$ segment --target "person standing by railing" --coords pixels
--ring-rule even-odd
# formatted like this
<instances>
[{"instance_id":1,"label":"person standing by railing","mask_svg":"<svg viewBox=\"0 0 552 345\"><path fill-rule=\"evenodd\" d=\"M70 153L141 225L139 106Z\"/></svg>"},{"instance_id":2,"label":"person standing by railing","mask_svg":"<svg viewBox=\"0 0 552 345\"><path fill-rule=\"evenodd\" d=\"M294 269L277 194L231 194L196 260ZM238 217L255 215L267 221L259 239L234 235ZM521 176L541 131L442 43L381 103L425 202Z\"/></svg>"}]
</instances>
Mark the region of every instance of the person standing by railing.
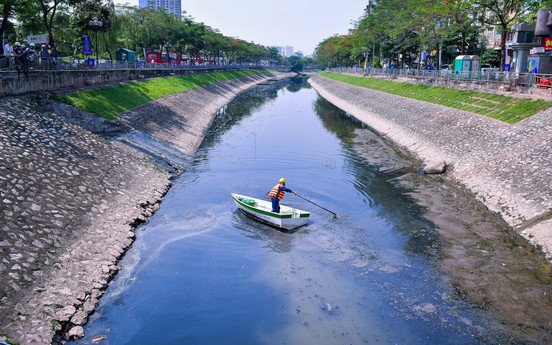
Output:
<instances>
[{"instance_id":1,"label":"person standing by railing","mask_svg":"<svg viewBox=\"0 0 552 345\"><path fill-rule=\"evenodd\" d=\"M58 56L56 49L52 47L49 51L49 55L50 61L53 65L54 68L56 68L59 62L57 58Z\"/></svg>"},{"instance_id":2,"label":"person standing by railing","mask_svg":"<svg viewBox=\"0 0 552 345\"><path fill-rule=\"evenodd\" d=\"M18 73L18 79L21 71L22 69L24 73L27 78L27 75L25 72L25 60L23 56L24 50L24 46L19 43L20 42L15 42L14 48L13 51L14 61L15 67Z\"/></svg>"},{"instance_id":3,"label":"person standing by railing","mask_svg":"<svg viewBox=\"0 0 552 345\"><path fill-rule=\"evenodd\" d=\"M49 64L50 54L49 47L47 44L43 44L45 45L42 45L40 52L39 50L40 64L41 68L48 69L49 69Z\"/></svg>"},{"instance_id":4,"label":"person standing by railing","mask_svg":"<svg viewBox=\"0 0 552 345\"><path fill-rule=\"evenodd\" d=\"M24 51L23 55L26 61L25 60L25 64L29 67L27 67L27 70L31 68L35 59L34 54L35 56L35 45L34 43L30 43L28 48L25 50Z\"/></svg>"},{"instance_id":5,"label":"person standing by railing","mask_svg":"<svg viewBox=\"0 0 552 345\"><path fill-rule=\"evenodd\" d=\"M9 38L7 42L4 46L3 49L4 55L6 59L6 66L11 69L12 67L13 69L13 49L12 40L10 39Z\"/></svg>"},{"instance_id":6,"label":"person standing by railing","mask_svg":"<svg viewBox=\"0 0 552 345\"><path fill-rule=\"evenodd\" d=\"M19 56L19 63L17 64L18 72L18 77L20 68L23 72L26 80L28 80L30 66L32 57L35 53L34 49L34 45L32 42L30 46L26 48L25 45L21 45L21 48L22 52Z\"/></svg>"}]
</instances>

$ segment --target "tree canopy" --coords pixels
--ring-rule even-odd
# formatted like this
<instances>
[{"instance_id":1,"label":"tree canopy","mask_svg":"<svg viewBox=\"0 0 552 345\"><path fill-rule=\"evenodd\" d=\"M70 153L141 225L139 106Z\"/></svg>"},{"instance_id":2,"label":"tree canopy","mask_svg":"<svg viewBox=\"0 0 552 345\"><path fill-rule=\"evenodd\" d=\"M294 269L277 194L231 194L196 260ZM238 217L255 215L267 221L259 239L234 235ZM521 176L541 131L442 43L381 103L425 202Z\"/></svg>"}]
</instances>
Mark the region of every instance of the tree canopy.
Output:
<instances>
[{"instance_id":1,"label":"tree canopy","mask_svg":"<svg viewBox=\"0 0 552 345\"><path fill-rule=\"evenodd\" d=\"M204 60L219 63L223 60L227 63L257 63L263 60L274 62L281 62L282 58L274 48L226 36L205 24L195 21L184 13L181 17L164 12L130 6L115 6L112 0L3 0L0 4L2 15L0 34L4 32L4 37L24 42L27 35L47 34L49 38L49 45L56 48L63 55L82 56L82 35L97 35L99 50L103 56L112 59L114 51L120 48L128 48L140 55L144 51L162 51L170 48L170 52L178 52L184 55L200 57ZM96 17L103 25L94 27L89 24Z\"/></svg>"},{"instance_id":2,"label":"tree canopy","mask_svg":"<svg viewBox=\"0 0 552 345\"><path fill-rule=\"evenodd\" d=\"M319 63L325 66L353 66L362 64L362 56L374 66L380 63L407 65L418 62L436 64L438 59L433 53L440 52L443 61L452 61L455 56L464 54L481 55L483 31L490 27L496 27L501 37L501 51L504 52L508 33L513 25L524 20L534 20L534 15L538 9L552 8L552 0L399 0L379 0L370 8L370 13L362 15L347 35L329 37L321 41L316 48L315 57ZM496 63L496 57L486 53L487 58L493 57L493 63ZM420 61L423 55L430 59ZM504 62L504 54L500 58L500 63Z\"/></svg>"}]
</instances>

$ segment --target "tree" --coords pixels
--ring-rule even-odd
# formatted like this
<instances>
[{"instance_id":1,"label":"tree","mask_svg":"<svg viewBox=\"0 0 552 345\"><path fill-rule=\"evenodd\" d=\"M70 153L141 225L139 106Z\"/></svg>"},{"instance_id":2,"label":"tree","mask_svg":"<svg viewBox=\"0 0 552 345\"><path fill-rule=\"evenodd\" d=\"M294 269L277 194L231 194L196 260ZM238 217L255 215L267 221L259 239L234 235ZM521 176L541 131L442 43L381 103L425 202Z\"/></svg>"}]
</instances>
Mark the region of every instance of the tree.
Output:
<instances>
[{"instance_id":1,"label":"tree","mask_svg":"<svg viewBox=\"0 0 552 345\"><path fill-rule=\"evenodd\" d=\"M501 49L502 53L500 62L502 66L506 60L506 54L505 50L507 37L510 27L525 11L529 10L530 1L524 0L473 0L474 5L480 7L482 10L480 14L479 21L488 25L497 26L501 35Z\"/></svg>"},{"instance_id":2,"label":"tree","mask_svg":"<svg viewBox=\"0 0 552 345\"><path fill-rule=\"evenodd\" d=\"M297 56L290 56L288 59L288 61L290 65L290 69L292 72L301 73L303 70L303 63L301 58Z\"/></svg>"},{"instance_id":3,"label":"tree","mask_svg":"<svg viewBox=\"0 0 552 345\"><path fill-rule=\"evenodd\" d=\"M325 40L318 45L315 51L315 53L317 60L320 64L333 67L340 66L352 66L355 60L351 60L352 52L354 46L352 36L350 35L335 35Z\"/></svg>"},{"instance_id":4,"label":"tree","mask_svg":"<svg viewBox=\"0 0 552 345\"><path fill-rule=\"evenodd\" d=\"M47 31L49 43L50 46L55 47L56 43L54 35L54 21L58 11L66 11L69 7L80 0L19 0L17 11L25 19L30 20L34 17L38 16L42 22L43 28Z\"/></svg>"},{"instance_id":5,"label":"tree","mask_svg":"<svg viewBox=\"0 0 552 345\"><path fill-rule=\"evenodd\" d=\"M106 3L101 0L88 0L79 2L74 6L72 14L72 26L79 35L88 34L92 31L102 32L100 43L103 41L103 49L110 57L112 60L112 51L116 49L116 41L119 34L119 30L114 30L114 22L116 22L115 9L113 4L110 0ZM92 28L89 22L95 18L102 22L102 26ZM94 49L99 49L99 47L94 47Z\"/></svg>"},{"instance_id":6,"label":"tree","mask_svg":"<svg viewBox=\"0 0 552 345\"><path fill-rule=\"evenodd\" d=\"M8 32L13 31L13 25L10 21L14 13L15 5L17 4L17 0L5 0L0 4L2 19L0 23L0 36L4 38L4 33ZM2 54L4 54L3 49L4 49L2 45Z\"/></svg>"},{"instance_id":7,"label":"tree","mask_svg":"<svg viewBox=\"0 0 552 345\"><path fill-rule=\"evenodd\" d=\"M489 64L492 66L499 66L501 57L500 52L499 52L494 49L485 49L483 52L481 59L481 64L486 63L484 64Z\"/></svg>"}]
</instances>

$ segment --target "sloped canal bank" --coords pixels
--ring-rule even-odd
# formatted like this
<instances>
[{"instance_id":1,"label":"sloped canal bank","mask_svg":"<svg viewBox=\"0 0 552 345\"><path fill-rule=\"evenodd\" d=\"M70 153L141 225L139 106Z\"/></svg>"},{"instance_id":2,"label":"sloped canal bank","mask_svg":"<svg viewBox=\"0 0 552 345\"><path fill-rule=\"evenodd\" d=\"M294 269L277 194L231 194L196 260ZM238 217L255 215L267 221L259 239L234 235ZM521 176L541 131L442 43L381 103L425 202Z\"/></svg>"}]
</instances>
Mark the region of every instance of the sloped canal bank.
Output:
<instances>
[{"instance_id":1,"label":"sloped canal bank","mask_svg":"<svg viewBox=\"0 0 552 345\"><path fill-rule=\"evenodd\" d=\"M549 339L550 319L549 268L543 256L466 194L436 177L418 175L418 165L318 96L313 89L296 83L281 89L259 88L241 96L221 111L194 159L192 168L176 181L152 220L138 232L136 242L121 263L122 270L110 285L86 328L86 337L75 343L134 344L210 344L223 342L227 344L357 344L366 343L451 344L542 343ZM281 176L287 177L289 187L338 213L338 219L289 194L283 202L314 212L308 225L292 232L281 232L248 219L235 210L229 192L237 192L262 198Z\"/></svg>"}]
</instances>

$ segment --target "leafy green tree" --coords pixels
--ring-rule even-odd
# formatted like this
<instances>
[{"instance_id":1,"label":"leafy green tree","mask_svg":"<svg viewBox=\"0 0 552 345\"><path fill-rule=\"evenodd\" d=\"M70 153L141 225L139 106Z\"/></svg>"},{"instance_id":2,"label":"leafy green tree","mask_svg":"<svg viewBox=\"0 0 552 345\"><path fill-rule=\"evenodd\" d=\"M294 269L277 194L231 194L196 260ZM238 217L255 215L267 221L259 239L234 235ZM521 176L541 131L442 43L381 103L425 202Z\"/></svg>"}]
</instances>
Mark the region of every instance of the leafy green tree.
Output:
<instances>
[{"instance_id":1,"label":"leafy green tree","mask_svg":"<svg viewBox=\"0 0 552 345\"><path fill-rule=\"evenodd\" d=\"M3 15L1 28L2 32L9 32L12 22L19 22L17 29L19 36L47 32L49 36L49 42L53 47L57 45L65 51L73 51L75 55L82 49L81 36L85 34L95 35L93 29L98 29L98 44L109 58L113 60L113 52L120 47L129 48L137 52L144 50L157 51L164 51L170 47L170 51L176 51L187 55L199 57L218 63L222 61L245 62L259 62L263 60L282 61L274 49L254 43L228 37L203 23L198 23L184 13L181 17L169 14L164 11L155 11L145 8L141 9L127 5L115 7L112 0L3 0L0 6ZM88 24L94 16L104 23L100 28L93 28Z\"/></svg>"},{"instance_id":2,"label":"leafy green tree","mask_svg":"<svg viewBox=\"0 0 552 345\"><path fill-rule=\"evenodd\" d=\"M484 49L483 54L481 59L481 63L489 64L492 66L499 66L499 65L501 61L501 53L494 49Z\"/></svg>"},{"instance_id":3,"label":"leafy green tree","mask_svg":"<svg viewBox=\"0 0 552 345\"><path fill-rule=\"evenodd\" d=\"M80 0L19 0L17 9L20 19L19 21L28 25L38 18L39 18L42 23L43 27L47 32L50 46L55 48L56 44L55 33L55 23L56 15L60 12L68 11L72 6Z\"/></svg>"},{"instance_id":4,"label":"leafy green tree","mask_svg":"<svg viewBox=\"0 0 552 345\"><path fill-rule=\"evenodd\" d=\"M86 0L77 3L73 8L72 15L72 26L78 36L85 34L89 35L93 37L100 32L98 46L104 46L102 50L108 54L111 60L113 59L113 52L117 47L117 37L120 33L116 26L117 24L114 5L110 0L106 3L101 0ZM101 27L90 27L90 21L94 18L102 22ZM76 44L80 46L81 43L77 40ZM95 51L101 47L93 47ZM95 40L92 44L95 45Z\"/></svg>"},{"instance_id":5,"label":"leafy green tree","mask_svg":"<svg viewBox=\"0 0 552 345\"><path fill-rule=\"evenodd\" d=\"M3 0L0 4L0 8L2 19L0 22L0 37L4 37L5 33L15 33L13 22L9 20L13 18L15 11L15 7L18 1L19 0ZM3 45L1 48L3 53Z\"/></svg>"},{"instance_id":6,"label":"leafy green tree","mask_svg":"<svg viewBox=\"0 0 552 345\"><path fill-rule=\"evenodd\" d=\"M505 61L505 51L507 35L512 25L522 14L530 9L531 1L523 0L473 0L473 5L481 9L479 19L482 23L497 27L501 36L501 48L502 54L500 62L501 66Z\"/></svg>"},{"instance_id":7,"label":"leafy green tree","mask_svg":"<svg viewBox=\"0 0 552 345\"><path fill-rule=\"evenodd\" d=\"M297 56L292 56L288 58L288 61L290 65L290 69L292 72L301 73L303 70L303 62L301 58Z\"/></svg>"},{"instance_id":8,"label":"leafy green tree","mask_svg":"<svg viewBox=\"0 0 552 345\"><path fill-rule=\"evenodd\" d=\"M269 61L273 64L281 64L283 61L283 57L279 54L277 49L274 47L266 47L265 50L265 55Z\"/></svg>"},{"instance_id":9,"label":"leafy green tree","mask_svg":"<svg viewBox=\"0 0 552 345\"><path fill-rule=\"evenodd\" d=\"M316 58L320 64L332 67L343 66L352 66L355 60L351 60L353 46L353 40L351 35L344 35L340 36L336 35L325 40L318 45L315 51Z\"/></svg>"}]
</instances>

